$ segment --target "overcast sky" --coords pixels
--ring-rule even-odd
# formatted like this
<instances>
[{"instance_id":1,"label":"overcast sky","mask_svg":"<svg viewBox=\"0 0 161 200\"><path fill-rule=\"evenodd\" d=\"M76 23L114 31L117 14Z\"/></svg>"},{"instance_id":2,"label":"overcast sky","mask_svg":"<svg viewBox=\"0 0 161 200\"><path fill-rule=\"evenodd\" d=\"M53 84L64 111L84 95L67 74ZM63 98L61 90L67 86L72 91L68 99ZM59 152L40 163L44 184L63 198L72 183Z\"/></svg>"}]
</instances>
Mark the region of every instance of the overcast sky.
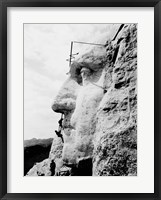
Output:
<instances>
[{"instance_id":1,"label":"overcast sky","mask_svg":"<svg viewBox=\"0 0 161 200\"><path fill-rule=\"evenodd\" d=\"M53 137L53 134L55 134L54 130L58 128L57 122L60 117L60 113L54 113L51 108L52 103L61 86L68 76L66 74L69 70L69 63L65 60L69 57L70 51L70 45L71 41L76 41L93 42L97 40L102 34L108 35L110 31L110 26L106 24L24 24L24 139L39 138L46 138ZM75 45L72 53L77 53L81 49L82 45Z\"/></svg>"}]
</instances>

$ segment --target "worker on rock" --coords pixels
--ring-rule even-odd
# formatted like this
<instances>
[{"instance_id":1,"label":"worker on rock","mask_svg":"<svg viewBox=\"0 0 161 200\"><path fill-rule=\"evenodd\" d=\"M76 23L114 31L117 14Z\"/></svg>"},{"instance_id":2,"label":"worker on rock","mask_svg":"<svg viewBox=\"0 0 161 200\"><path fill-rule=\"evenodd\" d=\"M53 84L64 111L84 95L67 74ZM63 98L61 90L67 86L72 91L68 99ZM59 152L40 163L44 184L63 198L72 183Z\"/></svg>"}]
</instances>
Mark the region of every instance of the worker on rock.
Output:
<instances>
[{"instance_id":1,"label":"worker on rock","mask_svg":"<svg viewBox=\"0 0 161 200\"><path fill-rule=\"evenodd\" d=\"M61 138L63 143L64 143L64 141L63 136L61 132L63 128L62 121L63 123L63 116L61 116L61 118L58 122L59 126L58 130L59 131L55 130L56 135Z\"/></svg>"},{"instance_id":2,"label":"worker on rock","mask_svg":"<svg viewBox=\"0 0 161 200\"><path fill-rule=\"evenodd\" d=\"M63 118L61 116L61 118L58 122L60 127L63 128L62 121L63 123Z\"/></svg>"}]
</instances>

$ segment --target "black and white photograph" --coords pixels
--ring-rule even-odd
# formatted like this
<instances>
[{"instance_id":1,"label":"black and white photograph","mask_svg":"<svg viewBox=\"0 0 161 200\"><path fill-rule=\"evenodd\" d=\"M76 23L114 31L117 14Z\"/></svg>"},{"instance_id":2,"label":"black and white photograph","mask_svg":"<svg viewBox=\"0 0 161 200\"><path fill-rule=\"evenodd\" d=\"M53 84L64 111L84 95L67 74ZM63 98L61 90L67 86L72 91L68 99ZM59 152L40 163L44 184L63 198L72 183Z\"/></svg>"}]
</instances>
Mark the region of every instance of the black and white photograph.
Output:
<instances>
[{"instance_id":1,"label":"black and white photograph","mask_svg":"<svg viewBox=\"0 0 161 200\"><path fill-rule=\"evenodd\" d=\"M24 23L23 26L23 85L24 91L23 98L24 110L23 114L24 126L24 139L23 143L24 151L24 176L137 176L137 86L137 23L108 24L102 23L97 24L93 23L89 24L81 23L66 24L28 23Z\"/></svg>"}]
</instances>

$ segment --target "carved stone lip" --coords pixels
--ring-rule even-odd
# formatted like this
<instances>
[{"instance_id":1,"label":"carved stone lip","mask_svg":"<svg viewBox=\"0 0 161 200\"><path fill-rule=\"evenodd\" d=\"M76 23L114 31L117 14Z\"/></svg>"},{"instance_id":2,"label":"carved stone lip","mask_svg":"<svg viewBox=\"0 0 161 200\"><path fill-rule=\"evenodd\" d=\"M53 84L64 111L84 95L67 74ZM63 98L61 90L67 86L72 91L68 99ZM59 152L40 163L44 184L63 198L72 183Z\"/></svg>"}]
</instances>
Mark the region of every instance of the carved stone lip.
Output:
<instances>
[{"instance_id":1,"label":"carved stone lip","mask_svg":"<svg viewBox=\"0 0 161 200\"><path fill-rule=\"evenodd\" d=\"M52 110L55 112L65 114L66 112L70 112L72 110L68 108L63 108L58 106L58 107L54 105L52 105Z\"/></svg>"},{"instance_id":2,"label":"carved stone lip","mask_svg":"<svg viewBox=\"0 0 161 200\"><path fill-rule=\"evenodd\" d=\"M52 104L52 106L51 106L53 111L58 113L62 113L65 114L66 112L70 112L75 109L75 100L70 99L70 101L68 101L68 98L67 100L63 100L63 101L60 100L59 102L57 101Z\"/></svg>"}]
</instances>

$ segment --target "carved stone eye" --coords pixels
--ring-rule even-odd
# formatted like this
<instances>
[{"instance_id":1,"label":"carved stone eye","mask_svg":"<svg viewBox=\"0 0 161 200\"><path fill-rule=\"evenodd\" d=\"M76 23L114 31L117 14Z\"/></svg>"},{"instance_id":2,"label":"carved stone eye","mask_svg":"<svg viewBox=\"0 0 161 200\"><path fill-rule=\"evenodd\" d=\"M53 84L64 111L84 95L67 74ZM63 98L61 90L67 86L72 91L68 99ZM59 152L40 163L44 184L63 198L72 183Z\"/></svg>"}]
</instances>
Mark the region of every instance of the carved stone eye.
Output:
<instances>
[{"instance_id":1,"label":"carved stone eye","mask_svg":"<svg viewBox=\"0 0 161 200\"><path fill-rule=\"evenodd\" d=\"M81 70L81 75L83 79L85 79L90 76L91 72L92 71L88 68L83 67Z\"/></svg>"}]
</instances>

